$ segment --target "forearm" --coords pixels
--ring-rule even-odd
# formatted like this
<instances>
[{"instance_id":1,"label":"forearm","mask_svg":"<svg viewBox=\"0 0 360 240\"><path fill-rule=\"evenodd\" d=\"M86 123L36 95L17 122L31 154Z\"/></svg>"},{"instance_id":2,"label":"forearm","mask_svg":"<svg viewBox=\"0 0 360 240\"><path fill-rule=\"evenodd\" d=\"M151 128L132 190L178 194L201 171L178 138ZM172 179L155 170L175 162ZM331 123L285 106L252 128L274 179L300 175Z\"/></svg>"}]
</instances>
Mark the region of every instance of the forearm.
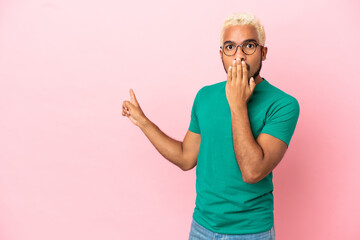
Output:
<instances>
[{"instance_id":1,"label":"forearm","mask_svg":"<svg viewBox=\"0 0 360 240\"><path fill-rule=\"evenodd\" d=\"M140 128L153 145L158 151L162 156L183 170L185 169L183 158L182 142L176 140L171 138L161 131L157 125L156 125L147 118L141 125L140 123Z\"/></svg>"},{"instance_id":2,"label":"forearm","mask_svg":"<svg viewBox=\"0 0 360 240\"><path fill-rule=\"evenodd\" d=\"M252 133L248 115L247 106L243 106L233 110L231 110L232 127L233 135L233 142L236 159L238 163L240 169L245 180L249 180L255 178L258 174L257 170L261 164L263 157L263 153L262 149L258 144L254 138Z\"/></svg>"}]
</instances>

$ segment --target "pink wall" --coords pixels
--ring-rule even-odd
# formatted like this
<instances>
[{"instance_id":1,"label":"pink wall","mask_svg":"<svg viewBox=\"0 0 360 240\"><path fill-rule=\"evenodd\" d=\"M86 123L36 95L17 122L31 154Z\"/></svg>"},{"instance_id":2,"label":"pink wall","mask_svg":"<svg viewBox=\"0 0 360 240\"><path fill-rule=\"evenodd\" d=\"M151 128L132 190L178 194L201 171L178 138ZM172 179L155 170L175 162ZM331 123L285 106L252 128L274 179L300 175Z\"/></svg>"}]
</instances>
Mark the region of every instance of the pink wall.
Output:
<instances>
[{"instance_id":1,"label":"pink wall","mask_svg":"<svg viewBox=\"0 0 360 240\"><path fill-rule=\"evenodd\" d=\"M145 114L168 135L182 141L190 121L190 111L195 94L202 86L226 80L226 76L218 53L220 32L224 19L233 12L248 11L255 13L265 26L268 51L267 60L263 62L261 76L298 99L301 107L300 118L289 149L282 161L274 171L275 224L277 240L318 239L360 239L359 219L360 215L359 166L359 89L358 71L360 34L358 29L360 5L358 1L202 1L139 1L39 0L2 0L0 4L0 192L0 240L125 239L187 239L195 201L195 169L184 173L161 156L141 131L121 114L122 101L130 99L129 89L133 88Z\"/></svg>"}]
</instances>

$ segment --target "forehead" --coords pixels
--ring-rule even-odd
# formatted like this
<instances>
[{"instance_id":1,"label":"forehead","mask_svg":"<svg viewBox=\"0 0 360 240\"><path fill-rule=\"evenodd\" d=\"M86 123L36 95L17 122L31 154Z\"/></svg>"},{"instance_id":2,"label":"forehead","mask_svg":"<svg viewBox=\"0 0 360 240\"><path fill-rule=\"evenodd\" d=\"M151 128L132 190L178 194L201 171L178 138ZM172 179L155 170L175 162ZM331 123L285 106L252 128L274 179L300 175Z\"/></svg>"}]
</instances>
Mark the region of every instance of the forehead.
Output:
<instances>
[{"instance_id":1,"label":"forehead","mask_svg":"<svg viewBox=\"0 0 360 240\"><path fill-rule=\"evenodd\" d=\"M236 42L237 43L241 43L246 40L249 39L254 39L258 42L259 42L257 34L255 27L250 25L235 26L229 25L231 26L226 27L224 33L223 42L230 41Z\"/></svg>"}]
</instances>

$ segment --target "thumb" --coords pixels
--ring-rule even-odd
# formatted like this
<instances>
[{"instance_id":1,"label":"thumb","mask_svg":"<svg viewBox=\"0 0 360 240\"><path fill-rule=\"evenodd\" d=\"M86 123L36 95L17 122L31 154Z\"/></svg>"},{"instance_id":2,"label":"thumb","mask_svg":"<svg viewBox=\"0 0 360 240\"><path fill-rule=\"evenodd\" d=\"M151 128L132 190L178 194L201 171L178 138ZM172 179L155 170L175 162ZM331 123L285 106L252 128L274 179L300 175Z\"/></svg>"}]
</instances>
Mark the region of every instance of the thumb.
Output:
<instances>
[{"instance_id":1,"label":"thumb","mask_svg":"<svg viewBox=\"0 0 360 240\"><path fill-rule=\"evenodd\" d=\"M253 77L251 77L250 80L250 88L251 92L253 92L256 85L256 84Z\"/></svg>"},{"instance_id":2,"label":"thumb","mask_svg":"<svg viewBox=\"0 0 360 240\"><path fill-rule=\"evenodd\" d=\"M128 92L130 92L130 96L131 98L130 102L136 106L138 106L138 102L134 93L133 89L129 89L131 90Z\"/></svg>"},{"instance_id":3,"label":"thumb","mask_svg":"<svg viewBox=\"0 0 360 240\"><path fill-rule=\"evenodd\" d=\"M130 108L131 110L134 106L134 104L129 101L125 101L123 102L125 107L130 111Z\"/></svg>"}]
</instances>

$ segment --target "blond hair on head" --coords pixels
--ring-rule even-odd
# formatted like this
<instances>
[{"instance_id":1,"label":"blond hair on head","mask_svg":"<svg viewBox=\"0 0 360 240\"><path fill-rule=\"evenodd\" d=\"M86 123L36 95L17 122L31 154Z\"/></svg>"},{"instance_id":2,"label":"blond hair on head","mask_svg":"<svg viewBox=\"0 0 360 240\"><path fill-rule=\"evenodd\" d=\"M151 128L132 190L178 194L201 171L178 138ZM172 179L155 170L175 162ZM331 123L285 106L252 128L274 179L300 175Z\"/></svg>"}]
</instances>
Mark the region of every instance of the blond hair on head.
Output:
<instances>
[{"instance_id":1,"label":"blond hair on head","mask_svg":"<svg viewBox=\"0 0 360 240\"><path fill-rule=\"evenodd\" d=\"M263 25L261 25L260 21L254 14L247 12L244 12L240 13L235 13L232 15L226 18L221 31L220 42L220 46L224 45L223 44L223 39L225 30L228 26L232 26L251 25L255 27L258 36L259 42L260 44L265 45L266 36L265 33Z\"/></svg>"}]
</instances>

